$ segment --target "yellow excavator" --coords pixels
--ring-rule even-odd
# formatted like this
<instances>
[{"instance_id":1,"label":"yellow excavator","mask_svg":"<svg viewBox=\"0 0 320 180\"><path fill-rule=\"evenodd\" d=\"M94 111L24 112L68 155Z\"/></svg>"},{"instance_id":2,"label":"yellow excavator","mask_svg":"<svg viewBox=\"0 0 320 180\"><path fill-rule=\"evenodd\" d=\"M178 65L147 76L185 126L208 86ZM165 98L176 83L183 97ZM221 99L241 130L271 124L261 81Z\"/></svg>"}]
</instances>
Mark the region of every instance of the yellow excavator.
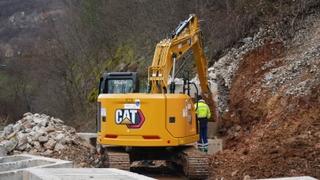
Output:
<instances>
[{"instance_id":1,"label":"yellow excavator","mask_svg":"<svg viewBox=\"0 0 320 180\"><path fill-rule=\"evenodd\" d=\"M145 160L165 160L181 166L186 176L190 178L206 178L208 174L209 163L207 155L194 148L193 144L199 140L199 133L198 131L194 103L190 95L190 85L193 85L189 81L185 81L181 92L176 93L175 83L174 82L176 61L183 59L182 56L188 51L192 50L196 64L202 95L214 111L215 108L212 95L208 85L208 80L207 61L204 54L202 37L197 16L191 14L188 19L180 23L172 34L170 38L163 40L157 44L152 63L148 70L148 79L149 85L147 93L136 93L138 86L136 73L127 72L107 73L101 78L99 88L97 122L97 137L98 151L102 154L103 164L107 167L119 168L129 170L131 162Z\"/></svg>"}]
</instances>

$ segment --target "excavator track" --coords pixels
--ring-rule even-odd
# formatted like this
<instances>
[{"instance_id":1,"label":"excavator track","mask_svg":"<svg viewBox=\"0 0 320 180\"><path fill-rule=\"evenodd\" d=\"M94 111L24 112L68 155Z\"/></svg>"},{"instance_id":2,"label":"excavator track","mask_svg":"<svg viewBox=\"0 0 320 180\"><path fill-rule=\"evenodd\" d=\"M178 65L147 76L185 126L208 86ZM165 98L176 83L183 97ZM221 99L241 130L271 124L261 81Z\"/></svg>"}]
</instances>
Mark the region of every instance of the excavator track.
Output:
<instances>
[{"instance_id":1,"label":"excavator track","mask_svg":"<svg viewBox=\"0 0 320 180\"><path fill-rule=\"evenodd\" d=\"M130 156L133 158L132 161L155 160L165 160L169 163L174 163L171 165L177 165L182 168L183 172L188 179L207 179L209 175L209 156L206 154L198 150L193 146L185 146L183 147L175 148L170 150L166 149L160 150L155 153L148 154L149 151L143 151L141 148L134 152L130 151L130 154L126 152L123 148L112 148L114 147L103 148L101 152L102 158L101 156L102 167L109 168L115 168L130 171L130 164L131 166ZM149 155L158 155L158 157L154 156Z\"/></svg>"},{"instance_id":2,"label":"excavator track","mask_svg":"<svg viewBox=\"0 0 320 180\"><path fill-rule=\"evenodd\" d=\"M179 163L182 167L185 175L190 179L204 179L208 178L209 172L209 160L208 155L200 151L193 147L188 147L179 153L178 156L180 163Z\"/></svg>"},{"instance_id":3,"label":"excavator track","mask_svg":"<svg viewBox=\"0 0 320 180\"><path fill-rule=\"evenodd\" d=\"M103 157L103 165L104 167L121 169L124 170L130 171L130 157L128 153L124 152L122 152L107 148L107 149L104 150Z\"/></svg>"}]
</instances>

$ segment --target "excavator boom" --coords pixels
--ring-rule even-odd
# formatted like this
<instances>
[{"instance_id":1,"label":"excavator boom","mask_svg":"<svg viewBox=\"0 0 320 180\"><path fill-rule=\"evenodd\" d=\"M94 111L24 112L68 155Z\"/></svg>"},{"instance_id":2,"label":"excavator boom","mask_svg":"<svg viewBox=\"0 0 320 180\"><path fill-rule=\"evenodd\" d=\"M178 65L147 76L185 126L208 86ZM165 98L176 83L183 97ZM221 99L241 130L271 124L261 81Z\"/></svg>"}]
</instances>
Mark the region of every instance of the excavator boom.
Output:
<instances>
[{"instance_id":1,"label":"excavator boom","mask_svg":"<svg viewBox=\"0 0 320 180\"><path fill-rule=\"evenodd\" d=\"M180 60L183 55L190 50L192 50L193 54L196 64L200 86L202 91L202 95L207 102L212 108L214 111L215 107L212 95L208 85L208 63L204 53L203 46L203 42L201 32L199 26L199 21L197 17L193 14L186 20L181 22L174 32L172 33L171 38L162 40L156 47L155 52L152 63L148 70L148 79L151 93L168 93L168 88L169 80L172 82L174 78L175 65L176 61ZM171 79L169 79L170 72L172 72Z\"/></svg>"}]
</instances>

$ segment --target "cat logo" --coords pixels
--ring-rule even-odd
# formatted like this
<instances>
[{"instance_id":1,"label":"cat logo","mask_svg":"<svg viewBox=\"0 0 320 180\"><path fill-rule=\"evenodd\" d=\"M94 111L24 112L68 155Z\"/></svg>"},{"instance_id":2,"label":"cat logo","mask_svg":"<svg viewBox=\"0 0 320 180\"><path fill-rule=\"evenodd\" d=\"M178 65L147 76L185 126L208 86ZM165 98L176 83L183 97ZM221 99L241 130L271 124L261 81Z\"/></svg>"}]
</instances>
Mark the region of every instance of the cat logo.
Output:
<instances>
[{"instance_id":1,"label":"cat logo","mask_svg":"<svg viewBox=\"0 0 320 180\"><path fill-rule=\"evenodd\" d=\"M127 125L128 128L140 128L144 122L145 120L144 115L143 115L141 110L139 109L117 109L115 113L115 120L116 124L121 125Z\"/></svg>"}]
</instances>

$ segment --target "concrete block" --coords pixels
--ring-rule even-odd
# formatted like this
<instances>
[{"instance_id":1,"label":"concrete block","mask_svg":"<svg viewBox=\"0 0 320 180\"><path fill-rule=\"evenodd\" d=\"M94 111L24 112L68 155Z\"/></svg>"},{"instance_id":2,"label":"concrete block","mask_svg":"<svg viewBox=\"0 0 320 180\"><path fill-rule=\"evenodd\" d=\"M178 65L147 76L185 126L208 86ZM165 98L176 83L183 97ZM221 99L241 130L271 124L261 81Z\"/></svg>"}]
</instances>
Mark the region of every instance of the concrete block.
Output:
<instances>
[{"instance_id":1,"label":"concrete block","mask_svg":"<svg viewBox=\"0 0 320 180\"><path fill-rule=\"evenodd\" d=\"M224 142L223 144L223 139L217 138L213 138L215 139L208 139L208 154L212 155L218 152L223 150ZM192 145L197 148L197 143L193 143L191 144L188 145Z\"/></svg>"},{"instance_id":2,"label":"concrete block","mask_svg":"<svg viewBox=\"0 0 320 180\"><path fill-rule=\"evenodd\" d=\"M80 132L82 133L77 133L77 135L88 143L94 146L96 145L97 133L86 133Z\"/></svg>"},{"instance_id":3,"label":"concrete block","mask_svg":"<svg viewBox=\"0 0 320 180\"><path fill-rule=\"evenodd\" d=\"M208 154L214 154L218 152L223 150L223 140L218 138L214 138L216 139L208 139Z\"/></svg>"},{"instance_id":4,"label":"concrete block","mask_svg":"<svg viewBox=\"0 0 320 180\"><path fill-rule=\"evenodd\" d=\"M207 133L208 138L212 139L217 136L218 132L218 127L217 122L208 122L208 135Z\"/></svg>"},{"instance_id":5,"label":"concrete block","mask_svg":"<svg viewBox=\"0 0 320 180\"><path fill-rule=\"evenodd\" d=\"M44 157L25 154L20 154L22 155L16 155L10 156L0 157L0 179L3 180L13 180L17 179L18 180L22 179L23 171L30 168L58 168L62 167L65 168L69 168L73 167L73 162Z\"/></svg>"},{"instance_id":6,"label":"concrete block","mask_svg":"<svg viewBox=\"0 0 320 180\"><path fill-rule=\"evenodd\" d=\"M93 180L91 179L98 180L124 180L122 179L129 180L153 180L155 179L149 177L130 172L117 169L109 168L60 168L40 169L36 168L34 169L29 169L24 172L23 176L23 180Z\"/></svg>"}]
</instances>

